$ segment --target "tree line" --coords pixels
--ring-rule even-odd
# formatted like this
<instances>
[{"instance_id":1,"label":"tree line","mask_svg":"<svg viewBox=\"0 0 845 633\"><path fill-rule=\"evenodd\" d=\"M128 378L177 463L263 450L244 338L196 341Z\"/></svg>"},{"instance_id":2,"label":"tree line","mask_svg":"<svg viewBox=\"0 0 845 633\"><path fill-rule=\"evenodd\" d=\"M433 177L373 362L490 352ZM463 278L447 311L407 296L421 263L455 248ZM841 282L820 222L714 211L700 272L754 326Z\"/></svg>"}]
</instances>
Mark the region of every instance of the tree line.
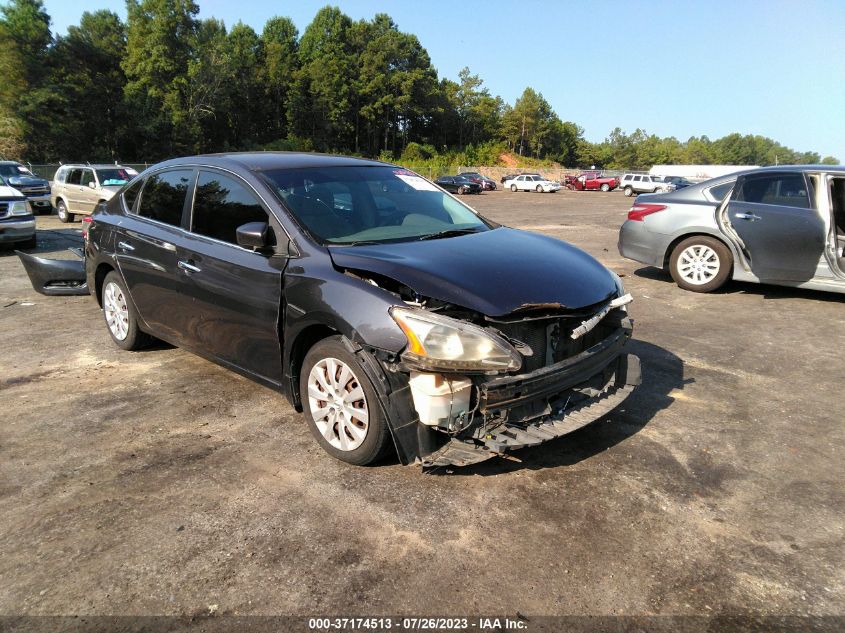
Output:
<instances>
[{"instance_id":1,"label":"tree line","mask_svg":"<svg viewBox=\"0 0 845 633\"><path fill-rule=\"evenodd\" d=\"M107 9L83 13L78 25L69 27L66 35L54 35L42 0L11 0L0 8L0 156L37 162L157 160L177 155L234 150L288 149L345 153L415 163L434 160L446 164L496 164L504 151L532 161L555 162L567 167L646 168L657 163L731 164L838 163L837 159L793 150L762 136L732 134L713 141L704 136L682 140L653 136L639 129L628 135L617 127L603 142L589 143L577 123L562 120L541 93L528 86L512 105L491 94L479 76L464 68L456 79L440 78L427 52L415 35L403 32L386 13L355 22L336 7L322 7L301 35L289 17L272 17L259 33L241 21L229 29L216 18L198 19L199 6L191 0L127 0L127 21Z\"/></svg>"}]
</instances>

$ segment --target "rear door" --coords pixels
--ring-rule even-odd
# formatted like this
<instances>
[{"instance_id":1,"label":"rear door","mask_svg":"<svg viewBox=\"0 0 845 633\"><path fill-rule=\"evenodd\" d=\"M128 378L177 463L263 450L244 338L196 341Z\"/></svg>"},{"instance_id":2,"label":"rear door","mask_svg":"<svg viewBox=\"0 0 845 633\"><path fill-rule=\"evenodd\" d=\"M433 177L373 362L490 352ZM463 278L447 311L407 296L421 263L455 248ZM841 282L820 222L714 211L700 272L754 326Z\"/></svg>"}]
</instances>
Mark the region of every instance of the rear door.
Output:
<instances>
[{"instance_id":1,"label":"rear door","mask_svg":"<svg viewBox=\"0 0 845 633\"><path fill-rule=\"evenodd\" d=\"M191 305L185 302L177 264L177 248L188 239L182 227L188 199L195 173L191 167L158 172L146 178L134 207L120 226L116 227L115 254L123 277L127 284L131 297L150 333L178 345L191 343L184 331Z\"/></svg>"},{"instance_id":2,"label":"rear door","mask_svg":"<svg viewBox=\"0 0 845 633\"><path fill-rule=\"evenodd\" d=\"M814 207L810 183L801 172L768 172L739 178L728 202L723 216L742 241L744 254L754 274L762 280L806 281L816 276L820 264L826 265L823 260L826 237L825 222Z\"/></svg>"},{"instance_id":3,"label":"rear door","mask_svg":"<svg viewBox=\"0 0 845 633\"><path fill-rule=\"evenodd\" d=\"M82 213L82 208L81 196L82 192L82 180L84 169L80 168L75 168L71 170L66 179L64 188L65 200L67 208L70 213Z\"/></svg>"},{"instance_id":4,"label":"rear door","mask_svg":"<svg viewBox=\"0 0 845 633\"><path fill-rule=\"evenodd\" d=\"M93 169L87 168L82 170L80 191L79 196L79 204L77 212L87 215L93 213L99 198L99 194L97 188L97 182Z\"/></svg>"},{"instance_id":5,"label":"rear door","mask_svg":"<svg viewBox=\"0 0 845 633\"><path fill-rule=\"evenodd\" d=\"M252 221L269 223L271 235L284 235L284 231L249 184L234 175L209 169L200 169L190 221L191 241L177 250L179 273L183 292L193 306L185 326L192 336L193 347L219 360L277 384L282 381L280 315L283 271L287 263L287 253L262 254L237 246L236 228Z\"/></svg>"}]
</instances>

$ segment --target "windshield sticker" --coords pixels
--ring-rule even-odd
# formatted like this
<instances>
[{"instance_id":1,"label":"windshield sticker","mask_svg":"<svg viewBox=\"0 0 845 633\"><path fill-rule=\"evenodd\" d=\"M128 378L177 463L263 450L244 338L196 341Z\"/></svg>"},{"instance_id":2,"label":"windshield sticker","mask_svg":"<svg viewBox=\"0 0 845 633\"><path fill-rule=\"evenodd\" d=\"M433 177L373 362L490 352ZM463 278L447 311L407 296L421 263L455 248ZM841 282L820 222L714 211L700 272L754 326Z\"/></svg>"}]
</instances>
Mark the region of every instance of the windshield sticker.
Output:
<instances>
[{"instance_id":1,"label":"windshield sticker","mask_svg":"<svg viewBox=\"0 0 845 633\"><path fill-rule=\"evenodd\" d=\"M396 176L412 188L419 191L439 191L434 185L421 177L416 175L407 175L400 173L396 173Z\"/></svg>"}]
</instances>

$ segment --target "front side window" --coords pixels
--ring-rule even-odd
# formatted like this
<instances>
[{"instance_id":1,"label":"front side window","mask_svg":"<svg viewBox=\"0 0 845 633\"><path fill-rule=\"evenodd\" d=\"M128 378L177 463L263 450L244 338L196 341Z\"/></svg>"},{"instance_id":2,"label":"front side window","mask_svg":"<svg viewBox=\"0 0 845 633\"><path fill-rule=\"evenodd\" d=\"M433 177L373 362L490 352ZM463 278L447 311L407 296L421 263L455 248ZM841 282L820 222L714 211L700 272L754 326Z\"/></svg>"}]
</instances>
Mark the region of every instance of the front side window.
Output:
<instances>
[{"instance_id":1,"label":"front side window","mask_svg":"<svg viewBox=\"0 0 845 633\"><path fill-rule=\"evenodd\" d=\"M251 222L268 222L268 216L252 192L238 180L225 175L212 172L200 171L194 202L191 232L232 244L237 244L236 231L238 227Z\"/></svg>"},{"instance_id":2,"label":"front side window","mask_svg":"<svg viewBox=\"0 0 845 633\"><path fill-rule=\"evenodd\" d=\"M397 167L369 166L344 166L306 169L274 170L261 173L297 222L319 241L328 244L348 244L363 242L409 241L435 235L445 231L476 232L489 230L490 226L465 205L413 172Z\"/></svg>"},{"instance_id":3,"label":"front side window","mask_svg":"<svg viewBox=\"0 0 845 633\"><path fill-rule=\"evenodd\" d=\"M737 201L764 204L802 208L811 208L807 185L802 174L777 174L749 177L745 179L741 186L735 189L732 198Z\"/></svg>"},{"instance_id":4,"label":"front side window","mask_svg":"<svg viewBox=\"0 0 845 633\"><path fill-rule=\"evenodd\" d=\"M180 226L186 196L193 173L191 170L175 170L156 174L146 179L142 192L137 215L175 226Z\"/></svg>"},{"instance_id":5,"label":"front side window","mask_svg":"<svg viewBox=\"0 0 845 633\"><path fill-rule=\"evenodd\" d=\"M64 183L68 170L61 168L56 173L53 180L57 183Z\"/></svg>"}]
</instances>

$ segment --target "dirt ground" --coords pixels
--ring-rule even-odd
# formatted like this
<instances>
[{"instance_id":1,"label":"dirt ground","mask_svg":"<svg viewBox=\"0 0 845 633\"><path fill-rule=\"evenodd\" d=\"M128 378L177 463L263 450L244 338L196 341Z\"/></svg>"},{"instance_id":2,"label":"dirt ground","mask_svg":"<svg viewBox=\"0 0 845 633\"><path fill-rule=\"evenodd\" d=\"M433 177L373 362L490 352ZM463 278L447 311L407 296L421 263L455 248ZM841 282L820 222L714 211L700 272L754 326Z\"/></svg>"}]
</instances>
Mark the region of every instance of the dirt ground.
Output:
<instances>
[{"instance_id":1,"label":"dirt ground","mask_svg":"<svg viewBox=\"0 0 845 633\"><path fill-rule=\"evenodd\" d=\"M281 396L186 352L162 345L140 353L122 352L111 343L93 298L40 296L33 291L17 258L6 248L0 257L0 615L290 614L295 615L461 614L544 615L735 615L842 616L845 612L845 444L842 385L845 343L845 295L734 283L718 294L700 295L680 290L665 273L622 259L616 250L617 232L631 201L618 193L566 192L554 194L491 192L467 200L494 220L572 241L618 272L635 299L632 351L642 358L645 383L617 412L569 436L517 454L522 463L494 459L475 467L430 473L395 463L360 469L334 460L317 447L301 418ZM39 252L57 251L77 239L79 225L61 225L55 217L39 217Z\"/></svg>"}]
</instances>

